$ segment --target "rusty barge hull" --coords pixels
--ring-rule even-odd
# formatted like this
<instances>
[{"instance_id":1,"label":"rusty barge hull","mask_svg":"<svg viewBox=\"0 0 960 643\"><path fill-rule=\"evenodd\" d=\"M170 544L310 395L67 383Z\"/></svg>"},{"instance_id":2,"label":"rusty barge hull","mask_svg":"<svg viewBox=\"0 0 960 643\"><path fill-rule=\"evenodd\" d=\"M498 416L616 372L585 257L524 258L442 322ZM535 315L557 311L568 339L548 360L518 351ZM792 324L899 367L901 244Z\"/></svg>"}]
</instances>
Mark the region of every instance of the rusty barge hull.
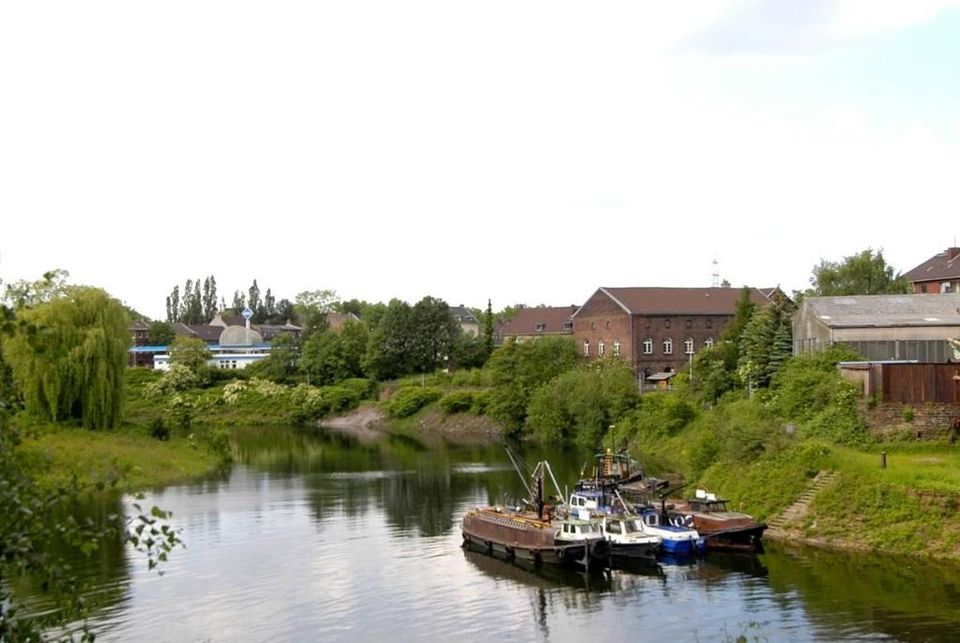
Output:
<instances>
[{"instance_id":1,"label":"rusty barge hull","mask_svg":"<svg viewBox=\"0 0 960 643\"><path fill-rule=\"evenodd\" d=\"M533 514L506 512L491 508L468 511L463 520L462 533L463 539L476 547L491 553L495 553L503 557L530 561L538 563L568 565L581 565L587 560L589 543L583 542L557 544L555 540L555 528L548 522L540 520Z\"/></svg>"}]
</instances>

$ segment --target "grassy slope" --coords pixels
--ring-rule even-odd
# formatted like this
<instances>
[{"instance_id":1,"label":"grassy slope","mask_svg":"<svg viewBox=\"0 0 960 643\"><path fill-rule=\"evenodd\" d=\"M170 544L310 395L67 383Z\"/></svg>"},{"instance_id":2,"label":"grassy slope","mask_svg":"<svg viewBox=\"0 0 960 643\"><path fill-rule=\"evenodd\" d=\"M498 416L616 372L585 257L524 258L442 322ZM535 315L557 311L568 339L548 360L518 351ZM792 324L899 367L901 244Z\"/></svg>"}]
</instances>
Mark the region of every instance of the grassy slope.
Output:
<instances>
[{"instance_id":1,"label":"grassy slope","mask_svg":"<svg viewBox=\"0 0 960 643\"><path fill-rule=\"evenodd\" d=\"M36 478L42 485L52 485L70 480L75 475L83 483L108 482L113 479L121 479L121 486L128 489L141 489L177 483L197 478L216 470L220 463L219 457L205 450L194 446L184 437L174 437L166 441L157 440L141 431L127 429L109 432L90 431L69 426L48 425L35 428L19 447Z\"/></svg>"}]
</instances>

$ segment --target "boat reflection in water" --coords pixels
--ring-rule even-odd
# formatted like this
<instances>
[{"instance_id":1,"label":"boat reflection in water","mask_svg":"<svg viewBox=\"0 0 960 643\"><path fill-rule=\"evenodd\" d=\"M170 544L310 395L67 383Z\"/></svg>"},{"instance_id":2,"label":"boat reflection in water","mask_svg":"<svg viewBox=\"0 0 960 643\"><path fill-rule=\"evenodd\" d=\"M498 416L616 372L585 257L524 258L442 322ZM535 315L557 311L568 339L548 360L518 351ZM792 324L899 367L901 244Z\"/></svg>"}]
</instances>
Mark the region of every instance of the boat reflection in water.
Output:
<instances>
[{"instance_id":1,"label":"boat reflection in water","mask_svg":"<svg viewBox=\"0 0 960 643\"><path fill-rule=\"evenodd\" d=\"M523 585L546 589L568 587L595 592L611 591L611 572L598 566L591 567L589 572L584 568L559 565L538 564L532 561L519 558L509 558L496 552L486 553L485 549L468 541L463 548L465 558L483 574L493 578L512 581Z\"/></svg>"}]
</instances>

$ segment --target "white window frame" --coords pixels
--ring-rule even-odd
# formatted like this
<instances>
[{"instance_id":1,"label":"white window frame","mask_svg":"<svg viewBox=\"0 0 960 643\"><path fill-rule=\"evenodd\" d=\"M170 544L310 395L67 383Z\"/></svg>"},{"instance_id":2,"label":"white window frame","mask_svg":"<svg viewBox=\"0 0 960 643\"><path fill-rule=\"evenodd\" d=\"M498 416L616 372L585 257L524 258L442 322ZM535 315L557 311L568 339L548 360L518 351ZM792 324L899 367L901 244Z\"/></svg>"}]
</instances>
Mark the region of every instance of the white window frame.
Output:
<instances>
[{"instance_id":1,"label":"white window frame","mask_svg":"<svg viewBox=\"0 0 960 643\"><path fill-rule=\"evenodd\" d=\"M704 343L704 347L708 349L712 348L714 345L714 340L712 336L711 337L707 337Z\"/></svg>"},{"instance_id":2,"label":"white window frame","mask_svg":"<svg viewBox=\"0 0 960 643\"><path fill-rule=\"evenodd\" d=\"M605 344L604 340L600 339L599 341L598 339L598 356L602 357L604 355L605 351Z\"/></svg>"},{"instance_id":3,"label":"white window frame","mask_svg":"<svg viewBox=\"0 0 960 643\"><path fill-rule=\"evenodd\" d=\"M673 343L672 338L668 337L663 339L663 354L668 355L673 355Z\"/></svg>"},{"instance_id":4,"label":"white window frame","mask_svg":"<svg viewBox=\"0 0 960 643\"><path fill-rule=\"evenodd\" d=\"M653 354L653 339L648 337L643 340L643 349L642 351L644 355L649 355Z\"/></svg>"},{"instance_id":5,"label":"white window frame","mask_svg":"<svg viewBox=\"0 0 960 643\"><path fill-rule=\"evenodd\" d=\"M615 339L613 343L613 355L616 356L620 356L621 352L621 344L619 340Z\"/></svg>"},{"instance_id":6,"label":"white window frame","mask_svg":"<svg viewBox=\"0 0 960 643\"><path fill-rule=\"evenodd\" d=\"M690 355L694 353L694 341L692 337L687 337L684 341L684 352L686 355Z\"/></svg>"},{"instance_id":7,"label":"white window frame","mask_svg":"<svg viewBox=\"0 0 960 643\"><path fill-rule=\"evenodd\" d=\"M590 353L590 344L589 340L584 340L583 345L583 354L585 357L589 357Z\"/></svg>"}]
</instances>

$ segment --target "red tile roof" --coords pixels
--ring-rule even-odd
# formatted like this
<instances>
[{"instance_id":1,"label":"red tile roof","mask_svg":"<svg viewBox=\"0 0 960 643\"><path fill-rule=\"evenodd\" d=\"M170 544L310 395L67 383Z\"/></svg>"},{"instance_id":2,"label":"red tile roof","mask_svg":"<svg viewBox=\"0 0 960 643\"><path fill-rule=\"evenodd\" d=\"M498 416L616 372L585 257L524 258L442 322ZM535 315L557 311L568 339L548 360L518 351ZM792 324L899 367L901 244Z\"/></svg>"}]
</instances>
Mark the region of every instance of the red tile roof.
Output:
<instances>
[{"instance_id":1,"label":"red tile roof","mask_svg":"<svg viewBox=\"0 0 960 643\"><path fill-rule=\"evenodd\" d=\"M953 247L936 255L903 275L906 280L912 282L918 282L932 280L954 279L960 277L960 248Z\"/></svg>"},{"instance_id":2,"label":"red tile roof","mask_svg":"<svg viewBox=\"0 0 960 643\"><path fill-rule=\"evenodd\" d=\"M742 288L681 288L659 287L628 287L626 288L600 288L598 292L602 292L619 304L630 314L689 315L724 315L733 314L742 292ZM759 289L749 288L751 301L759 305L769 303L770 299Z\"/></svg>"},{"instance_id":3,"label":"red tile roof","mask_svg":"<svg viewBox=\"0 0 960 643\"><path fill-rule=\"evenodd\" d=\"M572 334L572 327L564 328L565 322L570 322L573 314L579 308L575 306L566 306L564 307L543 307L523 308L517 311L514 317L500 324L498 329L501 336L529 336L541 334Z\"/></svg>"}]
</instances>

